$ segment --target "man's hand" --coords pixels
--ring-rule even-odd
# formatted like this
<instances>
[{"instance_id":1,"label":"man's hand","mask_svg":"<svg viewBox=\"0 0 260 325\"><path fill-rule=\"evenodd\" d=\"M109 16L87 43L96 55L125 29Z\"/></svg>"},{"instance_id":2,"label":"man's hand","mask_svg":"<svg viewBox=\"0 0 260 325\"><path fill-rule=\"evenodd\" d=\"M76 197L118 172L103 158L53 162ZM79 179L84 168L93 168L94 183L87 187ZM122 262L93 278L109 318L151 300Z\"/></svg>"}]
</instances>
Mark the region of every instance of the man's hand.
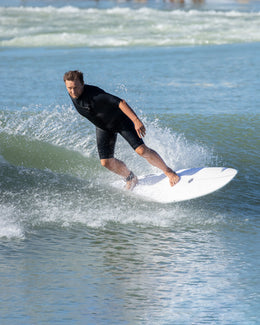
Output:
<instances>
[{"instance_id":1,"label":"man's hand","mask_svg":"<svg viewBox=\"0 0 260 325\"><path fill-rule=\"evenodd\" d=\"M131 108L126 102L127 101L123 100L119 103L119 108L121 109L123 113L131 119L135 126L135 129L137 133L140 138L144 137L146 133L146 129L142 122L139 119L135 113Z\"/></svg>"},{"instance_id":2,"label":"man's hand","mask_svg":"<svg viewBox=\"0 0 260 325\"><path fill-rule=\"evenodd\" d=\"M135 129L137 133L140 138L144 137L146 133L146 129L142 122L137 118L134 121Z\"/></svg>"}]
</instances>

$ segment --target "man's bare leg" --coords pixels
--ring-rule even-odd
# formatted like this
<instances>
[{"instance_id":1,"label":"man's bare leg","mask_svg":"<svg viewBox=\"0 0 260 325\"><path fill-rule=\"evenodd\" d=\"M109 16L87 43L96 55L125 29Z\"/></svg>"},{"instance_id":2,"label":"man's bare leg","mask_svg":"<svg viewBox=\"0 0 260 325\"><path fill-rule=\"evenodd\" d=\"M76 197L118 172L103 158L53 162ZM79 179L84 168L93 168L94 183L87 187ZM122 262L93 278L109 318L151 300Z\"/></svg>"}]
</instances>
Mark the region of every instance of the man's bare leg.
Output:
<instances>
[{"instance_id":1,"label":"man's bare leg","mask_svg":"<svg viewBox=\"0 0 260 325\"><path fill-rule=\"evenodd\" d=\"M173 186L179 181L179 177L172 169L168 167L158 153L153 150L149 148L144 144L139 146L135 151L141 156L147 160L150 164L162 170L169 179L170 185ZM126 180L126 189L133 189L138 182L138 180L136 176L132 174L125 164L125 163L115 158L110 158L108 159L101 159L101 165L105 167L111 171L125 178Z\"/></svg>"},{"instance_id":2,"label":"man's bare leg","mask_svg":"<svg viewBox=\"0 0 260 325\"><path fill-rule=\"evenodd\" d=\"M124 162L115 158L110 158L108 159L101 159L101 164L104 168L105 167L111 171L125 178L126 182L126 189L131 190L135 187L138 182L138 180L136 176L128 169Z\"/></svg>"},{"instance_id":3,"label":"man's bare leg","mask_svg":"<svg viewBox=\"0 0 260 325\"><path fill-rule=\"evenodd\" d=\"M149 148L144 144L140 146L135 150L140 156L141 156L147 160L150 164L162 170L169 179L170 185L173 186L178 182L180 178L179 177L172 169L167 166L163 160L156 151L153 150Z\"/></svg>"}]
</instances>

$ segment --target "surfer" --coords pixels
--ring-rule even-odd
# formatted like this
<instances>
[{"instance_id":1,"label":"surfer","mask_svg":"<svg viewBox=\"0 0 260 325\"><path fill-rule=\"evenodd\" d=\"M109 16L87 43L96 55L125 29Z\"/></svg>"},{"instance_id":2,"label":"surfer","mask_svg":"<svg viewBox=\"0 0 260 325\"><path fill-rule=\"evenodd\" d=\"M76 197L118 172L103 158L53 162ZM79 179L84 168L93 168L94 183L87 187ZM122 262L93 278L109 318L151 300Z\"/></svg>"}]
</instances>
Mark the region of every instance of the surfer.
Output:
<instances>
[{"instance_id":1,"label":"surfer","mask_svg":"<svg viewBox=\"0 0 260 325\"><path fill-rule=\"evenodd\" d=\"M124 178L126 182L126 188L131 190L139 181L132 171L130 171L124 162L114 158L114 150L117 137L117 133L121 134L137 153L148 161L152 165L162 170L169 179L170 185L173 186L179 181L179 177L172 169L168 167L158 153L145 145L142 139L146 134L146 130L144 125L126 101L106 92L95 86L84 84L84 80L83 73L79 71L69 71L65 73L63 78L68 92L76 109L81 115L85 117L96 126L96 134L97 144L101 165Z\"/></svg>"}]
</instances>

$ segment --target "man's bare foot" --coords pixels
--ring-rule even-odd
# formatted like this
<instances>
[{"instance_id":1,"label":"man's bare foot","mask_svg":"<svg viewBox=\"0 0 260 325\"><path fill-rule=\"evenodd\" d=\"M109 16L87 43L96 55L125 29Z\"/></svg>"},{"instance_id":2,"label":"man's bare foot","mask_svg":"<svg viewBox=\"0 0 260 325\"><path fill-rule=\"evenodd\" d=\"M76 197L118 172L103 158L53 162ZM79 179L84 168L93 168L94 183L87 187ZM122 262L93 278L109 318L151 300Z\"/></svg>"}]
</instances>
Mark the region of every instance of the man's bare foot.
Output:
<instances>
[{"instance_id":1,"label":"man's bare foot","mask_svg":"<svg viewBox=\"0 0 260 325\"><path fill-rule=\"evenodd\" d=\"M172 187L178 183L180 179L180 177L170 168L169 167L165 173L165 175L169 178L170 186Z\"/></svg>"},{"instance_id":2,"label":"man's bare foot","mask_svg":"<svg viewBox=\"0 0 260 325\"><path fill-rule=\"evenodd\" d=\"M134 172L130 172L129 176L125 179L126 183L125 188L126 190L130 190L132 191L137 184L138 182L138 178L132 173Z\"/></svg>"}]
</instances>

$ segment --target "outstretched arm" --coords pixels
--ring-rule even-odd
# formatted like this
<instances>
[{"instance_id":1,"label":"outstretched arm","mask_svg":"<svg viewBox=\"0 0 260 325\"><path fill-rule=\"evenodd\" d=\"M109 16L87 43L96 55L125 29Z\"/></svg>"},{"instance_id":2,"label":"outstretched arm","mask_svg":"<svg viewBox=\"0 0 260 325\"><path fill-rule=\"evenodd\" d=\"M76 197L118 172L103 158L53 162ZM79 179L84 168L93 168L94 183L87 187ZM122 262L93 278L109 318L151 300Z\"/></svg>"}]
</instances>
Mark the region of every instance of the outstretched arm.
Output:
<instances>
[{"instance_id":1,"label":"outstretched arm","mask_svg":"<svg viewBox=\"0 0 260 325\"><path fill-rule=\"evenodd\" d=\"M125 115L131 119L135 126L136 131L138 135L140 138L145 136L146 132L146 131L145 127L141 121L132 109L126 102L127 101L123 100L119 103L119 107Z\"/></svg>"}]
</instances>

